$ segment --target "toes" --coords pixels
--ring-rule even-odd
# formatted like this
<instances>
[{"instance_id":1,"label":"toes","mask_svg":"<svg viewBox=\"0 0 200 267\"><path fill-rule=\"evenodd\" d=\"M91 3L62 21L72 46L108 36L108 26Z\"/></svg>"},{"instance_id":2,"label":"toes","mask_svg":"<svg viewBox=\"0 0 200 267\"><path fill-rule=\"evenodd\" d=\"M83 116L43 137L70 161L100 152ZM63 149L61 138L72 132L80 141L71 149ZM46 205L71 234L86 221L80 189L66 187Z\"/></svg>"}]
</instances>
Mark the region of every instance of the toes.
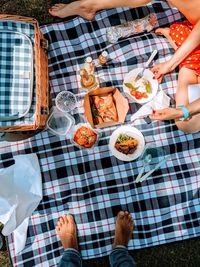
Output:
<instances>
[{"instance_id":1,"label":"toes","mask_svg":"<svg viewBox=\"0 0 200 267\"><path fill-rule=\"evenodd\" d=\"M94 19L96 15L96 13L92 13L90 14L89 14L83 18L87 19L86 20L90 21Z\"/></svg>"},{"instance_id":2,"label":"toes","mask_svg":"<svg viewBox=\"0 0 200 267\"><path fill-rule=\"evenodd\" d=\"M162 35L162 30L160 29L156 29L155 32L156 34L161 35Z\"/></svg>"},{"instance_id":3,"label":"toes","mask_svg":"<svg viewBox=\"0 0 200 267\"><path fill-rule=\"evenodd\" d=\"M49 7L49 11L53 11L58 10L58 7L54 6L53 5L50 9Z\"/></svg>"},{"instance_id":4,"label":"toes","mask_svg":"<svg viewBox=\"0 0 200 267\"><path fill-rule=\"evenodd\" d=\"M131 214L127 211L125 211L124 214L124 220L129 220L129 215Z\"/></svg>"},{"instance_id":5,"label":"toes","mask_svg":"<svg viewBox=\"0 0 200 267\"><path fill-rule=\"evenodd\" d=\"M57 223L57 226L60 228L62 228L62 224L63 225L59 220Z\"/></svg>"},{"instance_id":6,"label":"toes","mask_svg":"<svg viewBox=\"0 0 200 267\"><path fill-rule=\"evenodd\" d=\"M65 4L56 4L52 6L51 9L58 8L63 8L61 7L65 6Z\"/></svg>"},{"instance_id":7,"label":"toes","mask_svg":"<svg viewBox=\"0 0 200 267\"><path fill-rule=\"evenodd\" d=\"M134 225L134 221L132 217L129 217L129 221L130 225Z\"/></svg>"},{"instance_id":8,"label":"toes","mask_svg":"<svg viewBox=\"0 0 200 267\"><path fill-rule=\"evenodd\" d=\"M60 227L58 226L57 225L55 229L57 234L58 233L60 232Z\"/></svg>"},{"instance_id":9,"label":"toes","mask_svg":"<svg viewBox=\"0 0 200 267\"><path fill-rule=\"evenodd\" d=\"M125 214L124 211L120 211L118 214L118 216L121 220L123 218Z\"/></svg>"},{"instance_id":10,"label":"toes","mask_svg":"<svg viewBox=\"0 0 200 267\"><path fill-rule=\"evenodd\" d=\"M69 214L66 215L68 222L73 224L74 223L74 219L73 215Z\"/></svg>"},{"instance_id":11,"label":"toes","mask_svg":"<svg viewBox=\"0 0 200 267\"><path fill-rule=\"evenodd\" d=\"M53 7L48 10L50 11L56 11L60 10L56 7Z\"/></svg>"},{"instance_id":12,"label":"toes","mask_svg":"<svg viewBox=\"0 0 200 267\"><path fill-rule=\"evenodd\" d=\"M124 214L124 220L128 221L128 223L133 224L133 219L131 214L127 211L125 211Z\"/></svg>"},{"instance_id":13,"label":"toes","mask_svg":"<svg viewBox=\"0 0 200 267\"><path fill-rule=\"evenodd\" d=\"M62 216L61 218L60 216L59 222L62 224L64 224L65 220L64 222L64 216Z\"/></svg>"},{"instance_id":14,"label":"toes","mask_svg":"<svg viewBox=\"0 0 200 267\"><path fill-rule=\"evenodd\" d=\"M58 7L62 7L66 5L65 4L59 3L55 4L54 6Z\"/></svg>"},{"instance_id":15,"label":"toes","mask_svg":"<svg viewBox=\"0 0 200 267\"><path fill-rule=\"evenodd\" d=\"M64 223L66 223L67 225L68 221L66 213L63 217Z\"/></svg>"},{"instance_id":16,"label":"toes","mask_svg":"<svg viewBox=\"0 0 200 267\"><path fill-rule=\"evenodd\" d=\"M130 212L126 211L124 212L125 216L128 216L130 214L128 213Z\"/></svg>"},{"instance_id":17,"label":"toes","mask_svg":"<svg viewBox=\"0 0 200 267\"><path fill-rule=\"evenodd\" d=\"M165 28L157 28L155 31L156 34L161 34L162 35L165 30Z\"/></svg>"},{"instance_id":18,"label":"toes","mask_svg":"<svg viewBox=\"0 0 200 267\"><path fill-rule=\"evenodd\" d=\"M56 11L55 11L51 9L49 9L49 13L53 16L56 16Z\"/></svg>"}]
</instances>

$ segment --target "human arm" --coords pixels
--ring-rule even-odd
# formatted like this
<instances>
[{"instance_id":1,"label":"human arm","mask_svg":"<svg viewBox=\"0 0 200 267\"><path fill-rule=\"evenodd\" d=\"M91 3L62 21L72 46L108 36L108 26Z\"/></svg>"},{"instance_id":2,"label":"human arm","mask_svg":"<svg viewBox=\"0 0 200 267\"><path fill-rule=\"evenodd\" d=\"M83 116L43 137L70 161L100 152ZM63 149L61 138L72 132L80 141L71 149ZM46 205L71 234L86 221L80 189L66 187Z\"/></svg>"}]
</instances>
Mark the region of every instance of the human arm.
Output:
<instances>
[{"instance_id":1,"label":"human arm","mask_svg":"<svg viewBox=\"0 0 200 267\"><path fill-rule=\"evenodd\" d=\"M177 108L164 108L166 109L159 110L155 110L153 114L151 115L150 116L151 119L156 120L170 120L172 119L177 120L181 118L183 118L183 112L181 109ZM187 110L188 110L190 117L199 113L200 113L200 98L196 100L195 101L190 103L186 105Z\"/></svg>"},{"instance_id":2,"label":"human arm","mask_svg":"<svg viewBox=\"0 0 200 267\"><path fill-rule=\"evenodd\" d=\"M167 73L172 71L189 55L200 43L200 18L195 25L193 29L183 44L178 48L174 54L171 59L163 63L155 65L152 69L152 71L154 74L156 79L162 79L162 76Z\"/></svg>"}]
</instances>

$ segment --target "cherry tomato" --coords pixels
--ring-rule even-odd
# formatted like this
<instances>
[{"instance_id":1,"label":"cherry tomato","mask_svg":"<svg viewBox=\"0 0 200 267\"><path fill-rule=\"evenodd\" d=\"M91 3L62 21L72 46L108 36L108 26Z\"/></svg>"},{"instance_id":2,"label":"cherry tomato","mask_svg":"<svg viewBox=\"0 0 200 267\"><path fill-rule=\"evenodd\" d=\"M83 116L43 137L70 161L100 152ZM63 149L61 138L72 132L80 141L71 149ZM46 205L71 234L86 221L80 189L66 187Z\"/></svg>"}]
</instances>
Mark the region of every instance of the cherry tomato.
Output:
<instances>
[{"instance_id":1,"label":"cherry tomato","mask_svg":"<svg viewBox=\"0 0 200 267\"><path fill-rule=\"evenodd\" d=\"M135 96L136 92L136 90L131 90L131 95L134 96Z\"/></svg>"},{"instance_id":2,"label":"cherry tomato","mask_svg":"<svg viewBox=\"0 0 200 267\"><path fill-rule=\"evenodd\" d=\"M147 98L148 98L148 97L147 93L143 92L145 93L142 93L142 97Z\"/></svg>"},{"instance_id":3,"label":"cherry tomato","mask_svg":"<svg viewBox=\"0 0 200 267\"><path fill-rule=\"evenodd\" d=\"M140 92L138 91L136 91L135 98L137 99L141 99L142 96Z\"/></svg>"}]
</instances>

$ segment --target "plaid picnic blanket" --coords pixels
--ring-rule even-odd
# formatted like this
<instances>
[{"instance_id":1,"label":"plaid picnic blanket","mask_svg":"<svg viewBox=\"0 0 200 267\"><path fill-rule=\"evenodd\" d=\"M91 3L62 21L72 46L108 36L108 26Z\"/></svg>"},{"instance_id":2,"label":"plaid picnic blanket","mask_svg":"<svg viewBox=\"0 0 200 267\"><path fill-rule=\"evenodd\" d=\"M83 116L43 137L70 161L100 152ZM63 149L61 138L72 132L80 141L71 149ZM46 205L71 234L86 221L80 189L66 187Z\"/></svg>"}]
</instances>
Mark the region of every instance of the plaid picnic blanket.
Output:
<instances>
[{"instance_id":1,"label":"plaid picnic blanket","mask_svg":"<svg viewBox=\"0 0 200 267\"><path fill-rule=\"evenodd\" d=\"M34 122L35 116L36 101L34 69L34 26L28 23L12 21L4 21L0 20L0 96L0 126L6 126L30 124ZM16 120L12 120L13 117L20 118Z\"/></svg>"},{"instance_id":2,"label":"plaid picnic blanket","mask_svg":"<svg viewBox=\"0 0 200 267\"><path fill-rule=\"evenodd\" d=\"M55 226L59 217L67 212L74 215L78 230L78 239L82 255L85 259L109 255L114 235L115 217L120 210L129 210L133 216L135 223L134 233L129 245L129 249L138 249L195 237L200 235L199 175L200 171L200 133L194 134L185 134L177 129L173 121L146 124L144 120L137 120L134 125L144 133L146 144L153 144L165 150L166 155L170 155L170 160L143 183L134 184L134 180L143 164L141 160L126 162L121 161L112 156L108 146L109 138L116 126L108 127L104 129L98 146L92 151L80 150L73 145L68 138L54 136L47 132L43 132L30 139L14 143L1 142L0 146L1 166L10 166L14 154L37 153L41 168L43 183L43 199L35 212L30 218L26 246L20 254L16 256L12 234L8 239L11 256L14 266L57 266L63 251L62 247L55 232ZM77 94L81 102L85 92L80 89L77 75L77 71L87 56L97 57L103 50L107 50L111 59L108 65L96 68L98 74L103 73L104 80L100 82L102 86L113 86L118 88L122 91L122 84L125 74L131 69L142 66L155 48L159 51L158 56L155 62L160 62L171 55L173 51L163 36L155 36L154 32L146 33L123 39L113 45L107 42L105 32L107 27L145 16L150 13L156 13L160 26L166 26L172 22L183 19L176 9L170 8L166 2L156 1L151 5L136 9L114 9L99 12L93 22L88 22L79 17L67 22L48 25L41 28L49 40L49 67L51 91L52 97L65 88ZM177 72L166 75L160 87L174 98L177 76ZM132 102L125 123L130 123L130 117L136 108Z\"/></svg>"}]
</instances>

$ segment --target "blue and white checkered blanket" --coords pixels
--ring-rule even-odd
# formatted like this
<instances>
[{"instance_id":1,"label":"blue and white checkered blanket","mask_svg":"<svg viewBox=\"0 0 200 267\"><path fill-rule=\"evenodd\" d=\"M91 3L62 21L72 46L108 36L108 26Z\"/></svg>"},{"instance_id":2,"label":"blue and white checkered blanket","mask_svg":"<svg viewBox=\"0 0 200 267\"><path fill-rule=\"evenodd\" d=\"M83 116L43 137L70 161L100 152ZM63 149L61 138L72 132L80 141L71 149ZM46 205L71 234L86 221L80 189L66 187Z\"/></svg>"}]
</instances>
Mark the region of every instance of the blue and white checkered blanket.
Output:
<instances>
[{"instance_id":1,"label":"blue and white checkered blanket","mask_svg":"<svg viewBox=\"0 0 200 267\"><path fill-rule=\"evenodd\" d=\"M147 124L142 120L138 120L135 125L144 135L147 144L153 144L165 150L166 155L170 155L170 160L143 183L134 184L134 181L143 163L139 160L128 162L123 162L112 156L108 146L110 136L116 126L105 128L98 146L92 151L80 150L71 143L67 136L62 138L43 132L28 140L15 143L8 143L4 142L0 144L1 164L5 167L12 163L12 155L37 152L41 168L43 183L43 199L35 212L30 218L26 246L22 253L16 255L12 236L8 238L11 255L14 266L57 266L63 250L54 229L59 217L67 212L74 215L77 225L80 248L83 258L92 258L110 254L114 233L115 217L119 210L129 210L135 221L135 227L132 239L129 244L129 249L138 249L186 239L200 235L200 212L199 193L200 183L199 179L200 171L200 133L194 134L185 134L177 129L172 121ZM118 87L122 92L122 84L125 74L131 69L143 66L153 50L159 50L155 63L161 62L172 54L173 50L163 36L155 36L154 32L140 34L120 40L114 45L108 43L105 33L107 27L145 16L150 13L156 13L158 20L159 26L165 26L182 18L177 10L169 7L165 1L156 1L151 5L136 9L114 9L99 12L92 22L86 21L79 17L67 22L48 25L41 28L49 42L49 72L52 98L62 90L66 89L75 93L81 101L85 92L80 89L78 80L77 71L87 56L97 57L103 50L107 50L112 60L105 66L96 68L98 74L103 73L104 79L100 85ZM165 75L161 88L173 98L176 86L177 72ZM130 123L129 118L136 108L132 102L125 123Z\"/></svg>"}]
</instances>

